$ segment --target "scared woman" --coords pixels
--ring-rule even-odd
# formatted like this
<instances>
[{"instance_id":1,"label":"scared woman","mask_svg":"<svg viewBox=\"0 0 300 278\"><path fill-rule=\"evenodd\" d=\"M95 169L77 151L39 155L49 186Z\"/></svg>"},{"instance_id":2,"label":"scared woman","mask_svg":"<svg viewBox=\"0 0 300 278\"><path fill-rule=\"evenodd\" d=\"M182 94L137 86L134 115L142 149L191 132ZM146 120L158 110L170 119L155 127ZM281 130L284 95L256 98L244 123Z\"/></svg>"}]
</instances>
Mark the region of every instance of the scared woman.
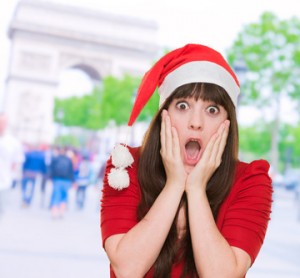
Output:
<instances>
[{"instance_id":1,"label":"scared woman","mask_svg":"<svg viewBox=\"0 0 300 278\"><path fill-rule=\"evenodd\" d=\"M128 124L130 127L157 87L160 95L160 107L153 119L145 136L141 147L134 148L124 145L116 147L107 163L101 202L101 226L103 245L111 264L111 277L151 277L160 278L173 277L244 277L256 258L263 243L271 213L272 191L271 179L268 174L269 164L264 160L257 160L250 163L241 162L238 158L238 127L236 113L236 108L240 87L236 76L221 54L209 47L195 44L189 44L165 55L145 74L139 89Z\"/></svg>"}]
</instances>

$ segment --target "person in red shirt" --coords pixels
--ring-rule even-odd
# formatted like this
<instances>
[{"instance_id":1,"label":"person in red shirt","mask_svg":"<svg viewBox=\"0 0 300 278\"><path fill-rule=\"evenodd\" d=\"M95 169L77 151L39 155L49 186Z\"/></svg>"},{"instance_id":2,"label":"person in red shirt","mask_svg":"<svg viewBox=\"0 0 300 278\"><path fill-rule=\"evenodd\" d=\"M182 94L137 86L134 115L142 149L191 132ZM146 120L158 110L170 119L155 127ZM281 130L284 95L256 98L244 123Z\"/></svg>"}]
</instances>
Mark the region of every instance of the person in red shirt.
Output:
<instances>
[{"instance_id":1,"label":"person in red shirt","mask_svg":"<svg viewBox=\"0 0 300 278\"><path fill-rule=\"evenodd\" d=\"M271 213L272 193L272 183L268 174L269 164L264 160L257 160L250 163L241 162L238 158L238 126L236 116L236 106L240 88L235 74L220 53L206 46L195 44L189 44L165 55L145 74L139 89L128 123L131 127L157 86L160 96L160 107L153 119L140 148L131 148L125 144L116 147L107 163L101 202L101 228L103 245L111 264L111 277L240 277L244 277L256 258L263 243Z\"/></svg>"}]
</instances>

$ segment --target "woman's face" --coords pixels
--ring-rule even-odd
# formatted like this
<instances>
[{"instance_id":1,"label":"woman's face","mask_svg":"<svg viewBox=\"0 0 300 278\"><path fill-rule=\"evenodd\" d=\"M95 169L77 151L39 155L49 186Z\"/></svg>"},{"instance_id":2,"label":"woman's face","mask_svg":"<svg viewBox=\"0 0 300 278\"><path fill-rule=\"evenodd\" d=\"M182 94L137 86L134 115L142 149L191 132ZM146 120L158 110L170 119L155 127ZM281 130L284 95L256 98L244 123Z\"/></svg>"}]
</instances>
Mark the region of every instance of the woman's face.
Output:
<instances>
[{"instance_id":1,"label":"woman's face","mask_svg":"<svg viewBox=\"0 0 300 278\"><path fill-rule=\"evenodd\" d=\"M173 99L169 106L168 111L171 120L172 126L176 128L178 134L180 146L181 155L186 171L189 172L196 164L200 159L211 137L218 129L221 124L227 119L228 115L223 106L217 105L211 101L204 101L200 99L196 100L193 98L181 98L177 99Z\"/></svg>"}]
</instances>

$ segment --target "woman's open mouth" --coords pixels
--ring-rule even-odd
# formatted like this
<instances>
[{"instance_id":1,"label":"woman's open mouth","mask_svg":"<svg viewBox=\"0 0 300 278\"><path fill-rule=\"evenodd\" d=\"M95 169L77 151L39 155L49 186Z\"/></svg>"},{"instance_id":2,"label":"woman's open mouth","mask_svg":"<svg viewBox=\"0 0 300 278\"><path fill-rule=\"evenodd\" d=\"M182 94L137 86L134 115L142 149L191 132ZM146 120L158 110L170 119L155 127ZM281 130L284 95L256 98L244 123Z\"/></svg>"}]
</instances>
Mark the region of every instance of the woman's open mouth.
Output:
<instances>
[{"instance_id":1,"label":"woman's open mouth","mask_svg":"<svg viewBox=\"0 0 300 278\"><path fill-rule=\"evenodd\" d=\"M190 165L194 165L199 161L201 152L201 145L198 139L189 139L185 145L185 159L187 164Z\"/></svg>"}]
</instances>

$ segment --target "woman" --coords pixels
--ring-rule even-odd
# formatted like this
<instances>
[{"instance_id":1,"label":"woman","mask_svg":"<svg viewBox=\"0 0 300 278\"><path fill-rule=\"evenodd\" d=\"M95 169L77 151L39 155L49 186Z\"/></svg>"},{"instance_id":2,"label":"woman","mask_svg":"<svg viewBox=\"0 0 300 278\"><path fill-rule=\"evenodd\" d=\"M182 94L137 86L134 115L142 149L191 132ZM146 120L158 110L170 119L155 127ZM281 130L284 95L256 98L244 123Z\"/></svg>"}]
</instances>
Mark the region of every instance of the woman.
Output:
<instances>
[{"instance_id":1,"label":"woman","mask_svg":"<svg viewBox=\"0 0 300 278\"><path fill-rule=\"evenodd\" d=\"M158 61L145 76L140 87L129 122L131 126L157 85L160 93L160 109L154 118L140 148L129 149L134 161L119 162L120 156L117 150L108 162L104 183L101 211L101 225L103 245L111 262L111 277L244 277L257 256L264 239L271 210L272 187L268 172L269 166L266 161L260 160L249 164L238 161L238 131L235 108L239 91L239 85L235 75L227 63L219 53L212 49L201 45L187 45L168 54ZM123 178L128 171L128 180L116 178L118 170Z\"/></svg>"}]
</instances>

